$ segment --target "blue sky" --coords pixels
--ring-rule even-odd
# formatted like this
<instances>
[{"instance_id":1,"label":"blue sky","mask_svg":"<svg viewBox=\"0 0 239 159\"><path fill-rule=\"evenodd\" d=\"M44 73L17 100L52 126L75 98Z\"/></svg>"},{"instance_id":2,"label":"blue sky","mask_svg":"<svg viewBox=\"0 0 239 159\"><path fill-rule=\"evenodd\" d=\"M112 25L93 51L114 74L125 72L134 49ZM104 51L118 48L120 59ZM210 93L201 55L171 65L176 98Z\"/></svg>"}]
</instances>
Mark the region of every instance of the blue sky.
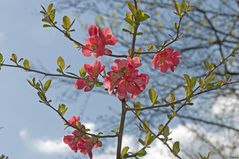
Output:
<instances>
[{"instance_id":1,"label":"blue sky","mask_svg":"<svg viewBox=\"0 0 239 159\"><path fill-rule=\"evenodd\" d=\"M39 103L36 93L25 80L30 78L36 74L30 74L24 71L10 68L3 68L0 71L0 125L4 128L0 130L0 154L6 154L12 159L54 159L63 158L72 154L67 146L62 143L62 137L70 131L64 129L63 123L55 113L45 106ZM72 71L78 72L79 68L85 63L91 63L92 58L83 57L80 51L75 48L65 37L55 30L42 28L40 5L47 5L52 1L46 0L39 0L35 1L29 0L25 0L21 3L17 0L0 0L0 51L4 56L7 63L11 63L9 59L12 53L16 53L19 57L28 58L33 66L40 69L42 65L50 72L55 72L56 68L56 60L59 55L63 56L66 62L72 65ZM107 109L111 106L114 112L118 112L120 107L117 99L109 95L97 94L81 94L76 100L65 102L69 107L68 118L72 115L81 115L81 120L93 129L103 122L99 120L96 122L98 115L106 116L113 112ZM197 150L197 143L192 133L189 133L185 127L179 125L172 128L172 137L175 141L179 140L182 145L189 146L193 143ZM93 14L86 17L76 16L69 11L64 13L76 19L75 28L77 31L73 36L82 42L86 36L86 31L81 24L88 24L94 21ZM70 92L75 91L73 87L68 87L58 88L59 84L53 80L53 89L49 91L49 97L53 100L55 105L66 101L62 97L62 91ZM159 158L154 155L160 153L162 158L167 159L172 159L172 156L168 156L167 150L158 143L149 152L147 159ZM104 152L95 157L97 159L109 159L114 158L112 154L116 148L111 145L106 145ZM126 135L124 139L124 145L131 145L131 150L136 148L131 144L136 141L135 136ZM223 142L227 141L219 134L210 134L213 139ZM56 12L57 19L61 25L62 13ZM220 114L220 110L217 103L215 109L214 114ZM185 125L191 127L197 129L195 125ZM184 137L187 132L187 139ZM40 80L43 77L38 76Z\"/></svg>"}]
</instances>

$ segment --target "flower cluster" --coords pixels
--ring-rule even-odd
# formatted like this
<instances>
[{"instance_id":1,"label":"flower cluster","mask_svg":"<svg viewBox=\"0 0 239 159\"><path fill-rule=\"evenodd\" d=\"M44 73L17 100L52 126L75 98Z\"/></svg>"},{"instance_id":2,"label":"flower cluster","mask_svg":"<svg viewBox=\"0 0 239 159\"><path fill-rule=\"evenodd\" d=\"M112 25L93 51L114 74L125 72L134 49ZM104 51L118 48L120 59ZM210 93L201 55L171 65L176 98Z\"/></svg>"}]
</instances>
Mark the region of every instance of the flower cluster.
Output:
<instances>
[{"instance_id":1,"label":"flower cluster","mask_svg":"<svg viewBox=\"0 0 239 159\"><path fill-rule=\"evenodd\" d=\"M86 129L84 125L80 123L80 117L77 117L73 116L68 122L71 126L75 126L79 128L82 131L76 130L74 130L71 135L68 135L64 136L63 140L65 144L67 144L74 152L78 152L78 151L83 154L88 154L90 158L91 159L93 158L92 149L101 146L101 142L97 139L93 137L92 137L81 132L86 132Z\"/></svg>"},{"instance_id":2,"label":"flower cluster","mask_svg":"<svg viewBox=\"0 0 239 159\"><path fill-rule=\"evenodd\" d=\"M101 64L102 63L97 60L90 64L84 64L83 69L84 75L81 75L82 78L75 81L75 88L82 89L86 92L92 90L95 85L99 84L103 84L104 88L111 94L115 94L120 100L126 99L129 94L132 99L136 98L139 94L143 92L147 85L149 81L149 76L143 73L139 73L138 69L141 65L141 61L139 57L127 57L127 59L118 59L114 60L111 70L106 73L101 74L101 72L105 71L105 66ZM90 25L88 28L88 32L90 37L86 39L85 44L82 48L83 55L88 57L93 55L97 58L104 55L108 55L112 54L112 51L106 48L106 45L115 45L117 41L116 37L112 33L112 32L109 28L105 28L101 29L95 25ZM68 122L69 125L75 128L79 128L75 130L71 134L64 137L64 142L75 152L80 152L84 154L88 154L91 159L92 159L92 149L101 145L100 141L97 138L87 135L87 130L84 125L80 123L80 117L73 116ZM180 52L171 48L167 48L162 51L155 54L153 59L151 63L153 67L158 69L165 73L169 68L173 72L175 68L179 63ZM103 82L100 82L98 78L99 74L103 77Z\"/></svg>"},{"instance_id":3,"label":"flower cluster","mask_svg":"<svg viewBox=\"0 0 239 159\"><path fill-rule=\"evenodd\" d=\"M175 50L174 50L171 48L167 48L162 51L154 55L154 57L151 63L153 67L158 69L162 71L164 73L166 73L168 68L169 68L172 70L170 71L174 71L174 67L176 67L179 63L179 58L180 54L179 51Z\"/></svg>"},{"instance_id":4,"label":"flower cluster","mask_svg":"<svg viewBox=\"0 0 239 159\"><path fill-rule=\"evenodd\" d=\"M111 66L112 71L109 71L106 76L104 82L104 86L108 91L111 94L113 91L119 99L123 99L126 98L128 92L131 94L131 98L134 98L142 92L145 88L148 83L149 79L148 75L144 74L139 74L139 70L135 69L141 66L141 62L139 58L137 57L132 58L128 57L126 61L126 59L121 60L117 59L114 62L112 68Z\"/></svg>"},{"instance_id":5,"label":"flower cluster","mask_svg":"<svg viewBox=\"0 0 239 159\"><path fill-rule=\"evenodd\" d=\"M103 54L109 55L113 52L109 49L105 48L106 45L115 45L117 41L116 37L112 34L112 32L110 28L105 28L101 29L95 25L90 25L88 28L88 32L90 36L90 37L86 39L85 44L82 49L82 51L83 55L88 57L92 55L93 54L96 58L105 55Z\"/></svg>"},{"instance_id":6,"label":"flower cluster","mask_svg":"<svg viewBox=\"0 0 239 159\"><path fill-rule=\"evenodd\" d=\"M92 90L96 82L98 82L98 75L104 70L105 66L100 63L99 61L96 61L91 64L86 64L85 63L84 68L88 74L84 79L79 79L75 81L75 88L80 89L84 89L85 92Z\"/></svg>"}]
</instances>

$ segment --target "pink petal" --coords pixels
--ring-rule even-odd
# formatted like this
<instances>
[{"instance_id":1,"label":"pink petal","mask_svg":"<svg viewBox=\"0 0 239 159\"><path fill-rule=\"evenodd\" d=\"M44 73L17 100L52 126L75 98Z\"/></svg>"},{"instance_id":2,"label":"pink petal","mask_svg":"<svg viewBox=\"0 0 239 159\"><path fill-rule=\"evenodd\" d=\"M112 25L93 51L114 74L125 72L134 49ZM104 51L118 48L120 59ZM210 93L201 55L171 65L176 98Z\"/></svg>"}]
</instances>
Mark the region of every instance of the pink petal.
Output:
<instances>
[{"instance_id":1,"label":"pink petal","mask_svg":"<svg viewBox=\"0 0 239 159\"><path fill-rule=\"evenodd\" d=\"M98 34L98 32L99 28L95 25L89 25L88 28L88 32L90 36L93 36Z\"/></svg>"}]
</instances>

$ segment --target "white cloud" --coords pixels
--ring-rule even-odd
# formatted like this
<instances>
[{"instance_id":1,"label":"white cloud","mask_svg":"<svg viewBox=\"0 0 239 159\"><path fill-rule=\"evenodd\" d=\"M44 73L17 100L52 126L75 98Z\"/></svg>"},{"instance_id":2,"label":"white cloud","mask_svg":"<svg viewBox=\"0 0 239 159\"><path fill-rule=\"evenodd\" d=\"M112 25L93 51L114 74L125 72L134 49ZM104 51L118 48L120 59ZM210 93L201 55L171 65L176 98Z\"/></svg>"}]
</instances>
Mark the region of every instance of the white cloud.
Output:
<instances>
[{"instance_id":1,"label":"white cloud","mask_svg":"<svg viewBox=\"0 0 239 159\"><path fill-rule=\"evenodd\" d=\"M175 157L169 152L168 148L159 141L156 141L152 146L151 144L151 148L147 149L147 156L144 157L144 159L156 159L160 158L167 159L172 159ZM194 134L189 132L187 128L185 126L181 126L181 125L173 129L172 130L171 128L172 134L169 136L173 138L173 141L180 141L180 144L187 145L191 145L190 141L191 142L193 142L194 138ZM142 146L134 144L137 143L137 137L136 137L132 135L126 135L123 139L123 148L124 146L128 146L130 147L129 151L135 152L139 148ZM111 146L106 147L103 153L97 154L94 155L94 158L99 159L113 159L115 155L116 145L115 146L109 145Z\"/></svg>"},{"instance_id":2,"label":"white cloud","mask_svg":"<svg viewBox=\"0 0 239 159\"><path fill-rule=\"evenodd\" d=\"M216 133L208 132L203 128L196 125L190 124L185 125L180 125L174 128L169 129L172 133L170 136L174 142L179 140L181 149L192 154L198 155L198 152L203 152L208 153L212 147L202 146L202 141L191 131L188 129L193 129L199 131L206 136L203 136L214 143L220 142L221 143L227 143L227 138L222 135L220 131ZM47 155L63 155L68 156L73 154L67 145L63 143L62 139L52 140L53 139L32 138L26 129L24 129L18 133L21 138L29 148L40 153ZM156 159L160 158L167 159L173 159L175 158L168 149L163 143L157 140L154 144L151 145L151 148L147 149L147 156L144 157L144 159ZM111 159L115 158L116 146L116 142L108 145L103 144L104 150L101 152L94 152L94 159ZM122 147L129 146L131 152L135 152L142 146L138 144L137 140L139 139L135 136L131 135L124 135ZM94 131L96 126L92 123L86 123L86 127ZM172 143L168 143L172 148ZM184 157L180 151L180 156Z\"/></svg>"},{"instance_id":3,"label":"white cloud","mask_svg":"<svg viewBox=\"0 0 239 159\"><path fill-rule=\"evenodd\" d=\"M45 154L68 154L66 153L70 152L68 147L65 143L64 144L62 140L43 140L39 139L34 141L33 142L34 146L38 152Z\"/></svg>"},{"instance_id":4,"label":"white cloud","mask_svg":"<svg viewBox=\"0 0 239 159\"><path fill-rule=\"evenodd\" d=\"M28 148L43 154L50 155L60 155L69 153L70 151L69 147L65 144L64 144L62 139L58 139L54 140L50 139L34 138L32 138L26 129L24 129L19 132L20 139L21 138L24 142L25 144Z\"/></svg>"},{"instance_id":5,"label":"white cloud","mask_svg":"<svg viewBox=\"0 0 239 159\"><path fill-rule=\"evenodd\" d=\"M237 96L235 96L231 95L230 97L226 96L222 96L218 97L217 101L215 103L212 108L212 113L215 115L223 115L221 114L225 115L228 114L230 115L236 112L238 112L238 101L239 103ZM239 119L239 117L238 119L237 122ZM229 99L231 100L228 100Z\"/></svg>"}]
</instances>

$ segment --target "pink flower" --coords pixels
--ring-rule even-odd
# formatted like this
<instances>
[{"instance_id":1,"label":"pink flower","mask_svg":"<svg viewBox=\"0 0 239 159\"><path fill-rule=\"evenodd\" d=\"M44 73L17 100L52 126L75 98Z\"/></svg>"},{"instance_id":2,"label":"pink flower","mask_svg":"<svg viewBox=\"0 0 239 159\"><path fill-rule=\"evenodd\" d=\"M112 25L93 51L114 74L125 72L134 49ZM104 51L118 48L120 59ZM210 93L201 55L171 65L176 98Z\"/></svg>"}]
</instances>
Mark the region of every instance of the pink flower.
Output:
<instances>
[{"instance_id":1,"label":"pink flower","mask_svg":"<svg viewBox=\"0 0 239 159\"><path fill-rule=\"evenodd\" d=\"M113 92L114 92L118 98L122 99L126 98L128 92L131 94L131 98L136 98L145 88L149 81L149 79L148 75L144 74L139 74L137 69L135 69L141 65L140 59L137 57L132 58L128 57L127 60L122 60L116 59L111 67L112 71L109 71L106 76L104 82L104 87L109 90L107 91L111 94Z\"/></svg>"},{"instance_id":2,"label":"pink flower","mask_svg":"<svg viewBox=\"0 0 239 159\"><path fill-rule=\"evenodd\" d=\"M78 117L74 116L71 116L73 117L69 120L68 121L69 124L73 126L77 126L78 122L79 124L80 119L79 115Z\"/></svg>"},{"instance_id":3,"label":"pink flower","mask_svg":"<svg viewBox=\"0 0 239 159\"><path fill-rule=\"evenodd\" d=\"M86 39L85 44L85 46L83 46L82 51L83 55L88 57L92 55L93 54L96 58L105 54L108 55L112 53L112 51L104 47L107 45L115 45L117 41L116 37L112 34L112 32L110 28L105 28L101 29L99 28L95 25L90 25L88 28L88 32L90 36L90 37Z\"/></svg>"},{"instance_id":4,"label":"pink flower","mask_svg":"<svg viewBox=\"0 0 239 159\"><path fill-rule=\"evenodd\" d=\"M63 140L65 144L67 144L71 149L72 150L75 152L79 151L78 150L77 145L77 141L75 141L75 136L71 135L66 135L68 136L64 136Z\"/></svg>"},{"instance_id":5,"label":"pink flower","mask_svg":"<svg viewBox=\"0 0 239 159\"><path fill-rule=\"evenodd\" d=\"M105 66L100 63L99 61L96 61L91 64L85 64L84 67L86 70L88 74L91 78L97 78L100 73L104 70Z\"/></svg>"},{"instance_id":6,"label":"pink flower","mask_svg":"<svg viewBox=\"0 0 239 159\"><path fill-rule=\"evenodd\" d=\"M94 86L94 79L90 78L88 75L85 79L80 79L76 80L74 85L76 89L84 89L85 92L88 92L92 90Z\"/></svg>"},{"instance_id":7,"label":"pink flower","mask_svg":"<svg viewBox=\"0 0 239 159\"><path fill-rule=\"evenodd\" d=\"M99 61L96 61L91 64L85 64L84 67L86 70L86 71L88 74L84 79L80 79L76 80L74 85L76 89L84 89L85 92L87 92L93 89L93 88L95 84L98 80L98 77L100 73L104 70L105 66L100 63Z\"/></svg>"},{"instance_id":8,"label":"pink flower","mask_svg":"<svg viewBox=\"0 0 239 159\"><path fill-rule=\"evenodd\" d=\"M175 67L179 64L179 60L180 52L176 50L174 50L171 48L167 48L162 51L154 55L154 57L151 63L153 67L158 69L165 73L166 73L168 68L169 68L172 70L170 71L174 71L174 67Z\"/></svg>"},{"instance_id":9,"label":"pink flower","mask_svg":"<svg viewBox=\"0 0 239 159\"><path fill-rule=\"evenodd\" d=\"M90 158L91 159L93 159L93 155L92 150L94 148L96 148L100 146L99 141L87 135L82 133L78 130L74 130L71 135L68 135L64 136L63 140L65 144L67 144L70 148L70 149L74 151L75 153L79 151L81 153L86 155L87 153ZM83 125L82 125L83 127L85 126Z\"/></svg>"}]
</instances>

